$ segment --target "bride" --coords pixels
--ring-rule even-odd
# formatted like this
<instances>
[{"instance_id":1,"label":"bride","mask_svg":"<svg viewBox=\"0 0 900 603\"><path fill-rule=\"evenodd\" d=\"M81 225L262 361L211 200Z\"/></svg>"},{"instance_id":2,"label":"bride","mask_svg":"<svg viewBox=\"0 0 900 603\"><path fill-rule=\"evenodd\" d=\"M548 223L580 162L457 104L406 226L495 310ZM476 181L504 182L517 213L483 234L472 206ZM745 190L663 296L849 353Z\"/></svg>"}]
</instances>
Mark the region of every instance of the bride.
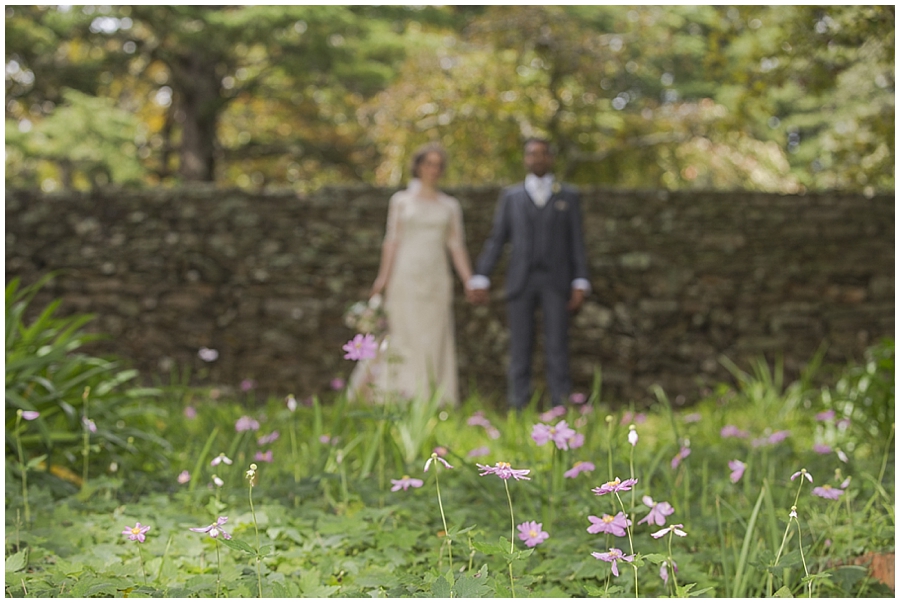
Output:
<instances>
[{"instance_id":1,"label":"bride","mask_svg":"<svg viewBox=\"0 0 900 603\"><path fill-rule=\"evenodd\" d=\"M390 198L386 232L382 248L379 272L371 290L371 296L375 299L384 294L388 333L376 358L356 367L350 383L350 397L393 395L405 399L425 399L438 393L441 404L457 405L458 401L457 369L452 302L453 289L451 263L465 287L472 274L470 259L466 248L461 208L458 200L439 191L437 184L446 167L447 157L441 145L429 144L417 149L412 158L411 172L414 178L407 189L396 193Z\"/></svg>"}]
</instances>

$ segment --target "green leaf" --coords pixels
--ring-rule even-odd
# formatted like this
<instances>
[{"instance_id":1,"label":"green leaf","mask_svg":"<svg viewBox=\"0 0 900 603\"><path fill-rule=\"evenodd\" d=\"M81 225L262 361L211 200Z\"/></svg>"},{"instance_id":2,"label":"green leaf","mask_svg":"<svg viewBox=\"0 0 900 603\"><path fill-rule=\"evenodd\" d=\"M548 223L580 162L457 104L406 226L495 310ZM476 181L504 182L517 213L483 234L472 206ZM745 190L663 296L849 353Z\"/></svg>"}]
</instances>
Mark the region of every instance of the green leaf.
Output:
<instances>
[{"instance_id":1,"label":"green leaf","mask_svg":"<svg viewBox=\"0 0 900 603\"><path fill-rule=\"evenodd\" d=\"M480 577L476 578L468 575L461 576L456 582L453 589L456 598L479 598L488 594L492 590L487 584L488 577L486 571L482 571Z\"/></svg>"},{"instance_id":2,"label":"green leaf","mask_svg":"<svg viewBox=\"0 0 900 603\"><path fill-rule=\"evenodd\" d=\"M44 454L29 460L26 466L28 470L36 468L48 457Z\"/></svg>"},{"instance_id":3,"label":"green leaf","mask_svg":"<svg viewBox=\"0 0 900 603\"><path fill-rule=\"evenodd\" d=\"M791 589L786 585L778 589L773 595L773 597L778 598L793 598Z\"/></svg>"},{"instance_id":4,"label":"green leaf","mask_svg":"<svg viewBox=\"0 0 900 603\"><path fill-rule=\"evenodd\" d=\"M312 569L303 573L299 581L299 586L303 597L310 598L323 598L328 597L338 590L339 586L328 586L321 584L320 574L318 569Z\"/></svg>"},{"instance_id":5,"label":"green leaf","mask_svg":"<svg viewBox=\"0 0 900 603\"><path fill-rule=\"evenodd\" d=\"M451 585L444 576L440 576L432 585L431 591L434 597L445 599L451 598L452 594Z\"/></svg>"},{"instance_id":6,"label":"green leaf","mask_svg":"<svg viewBox=\"0 0 900 603\"><path fill-rule=\"evenodd\" d=\"M19 572L27 566L27 549L23 549L5 559L5 572Z\"/></svg>"},{"instance_id":7,"label":"green leaf","mask_svg":"<svg viewBox=\"0 0 900 603\"><path fill-rule=\"evenodd\" d=\"M235 550L247 553L253 556L256 556L256 550L247 543L241 540L235 539L226 539L222 538L221 540L222 544L234 550Z\"/></svg>"},{"instance_id":8,"label":"green leaf","mask_svg":"<svg viewBox=\"0 0 900 603\"><path fill-rule=\"evenodd\" d=\"M509 549L508 544L505 548L500 544L495 544L478 541L473 541L472 546L476 551L489 555L509 555Z\"/></svg>"}]
</instances>

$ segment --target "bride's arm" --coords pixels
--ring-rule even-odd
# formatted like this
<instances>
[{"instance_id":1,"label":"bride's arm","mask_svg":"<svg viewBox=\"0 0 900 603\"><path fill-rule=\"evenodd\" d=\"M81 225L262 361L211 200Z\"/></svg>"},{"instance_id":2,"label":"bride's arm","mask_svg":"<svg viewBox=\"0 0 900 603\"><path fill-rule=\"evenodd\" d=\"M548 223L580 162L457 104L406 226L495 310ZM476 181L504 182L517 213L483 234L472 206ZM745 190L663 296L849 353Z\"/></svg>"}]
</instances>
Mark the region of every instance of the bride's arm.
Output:
<instances>
[{"instance_id":1,"label":"bride's arm","mask_svg":"<svg viewBox=\"0 0 900 603\"><path fill-rule=\"evenodd\" d=\"M447 246L451 256L451 260L457 273L465 287L469 281L473 273L469 255L465 243L465 236L461 210L459 204L454 199L453 210L453 214L448 235Z\"/></svg>"}]
</instances>

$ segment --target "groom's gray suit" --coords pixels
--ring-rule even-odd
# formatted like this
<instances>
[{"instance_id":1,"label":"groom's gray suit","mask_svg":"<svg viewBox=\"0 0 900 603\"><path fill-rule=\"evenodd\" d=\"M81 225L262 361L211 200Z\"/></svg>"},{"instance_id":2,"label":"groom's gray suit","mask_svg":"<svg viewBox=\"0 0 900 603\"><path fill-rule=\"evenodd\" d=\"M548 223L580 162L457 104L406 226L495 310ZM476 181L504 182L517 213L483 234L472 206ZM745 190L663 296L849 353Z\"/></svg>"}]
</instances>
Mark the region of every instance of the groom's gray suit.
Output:
<instances>
[{"instance_id":1,"label":"groom's gray suit","mask_svg":"<svg viewBox=\"0 0 900 603\"><path fill-rule=\"evenodd\" d=\"M574 280L589 278L584 247L578 191L571 187L554 183L551 196L542 208L532 200L523 183L503 189L496 211L491 233L476 264L476 274L487 277L495 267L506 244L511 243L510 259L505 281L510 335L511 356L508 374L508 400L513 408L524 408L531 396L531 361L534 337L535 312L538 305L542 308L546 357L547 379L553 405L563 404L571 390L568 355L568 332L569 314L567 308Z\"/></svg>"}]
</instances>

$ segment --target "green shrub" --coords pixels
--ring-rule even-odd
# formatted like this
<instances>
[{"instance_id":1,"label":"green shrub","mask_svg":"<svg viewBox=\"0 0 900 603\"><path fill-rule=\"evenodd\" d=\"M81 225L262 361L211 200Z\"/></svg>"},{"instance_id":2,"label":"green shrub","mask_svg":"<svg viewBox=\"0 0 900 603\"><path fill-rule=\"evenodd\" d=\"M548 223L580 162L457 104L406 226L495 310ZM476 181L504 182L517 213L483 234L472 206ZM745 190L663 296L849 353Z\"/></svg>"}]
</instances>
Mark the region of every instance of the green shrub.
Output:
<instances>
[{"instance_id":1,"label":"green shrub","mask_svg":"<svg viewBox=\"0 0 900 603\"><path fill-rule=\"evenodd\" d=\"M162 411L154 402L160 391L131 385L138 375L137 371L124 369L119 361L94 357L78 351L84 344L99 337L85 332L83 328L93 317L89 315L55 316L61 300L52 301L32 322L26 324L26 313L36 293L53 275L27 287L21 287L19 279L13 279L6 287L6 431L7 455L17 456L16 437L20 440L26 461L45 454L47 459L37 467L75 486L85 487L84 479L103 472L115 482L121 478L154 472L167 462L165 452L172 447L156 431L153 424ZM40 417L13 434L18 410L39 411ZM61 484L53 479L53 485L58 488Z\"/></svg>"}]
</instances>

